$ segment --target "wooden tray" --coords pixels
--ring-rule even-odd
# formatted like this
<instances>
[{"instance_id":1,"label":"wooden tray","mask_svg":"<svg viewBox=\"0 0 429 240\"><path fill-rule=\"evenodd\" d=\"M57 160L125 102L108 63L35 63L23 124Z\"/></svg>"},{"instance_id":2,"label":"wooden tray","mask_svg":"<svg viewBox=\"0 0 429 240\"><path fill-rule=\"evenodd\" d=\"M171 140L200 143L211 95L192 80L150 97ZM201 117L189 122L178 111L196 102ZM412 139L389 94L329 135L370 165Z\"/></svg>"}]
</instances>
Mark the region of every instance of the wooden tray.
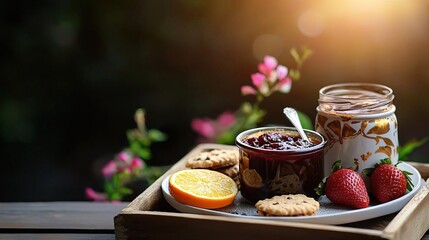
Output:
<instances>
[{"instance_id":1,"label":"wooden tray","mask_svg":"<svg viewBox=\"0 0 429 240\"><path fill-rule=\"evenodd\" d=\"M177 171L185 168L185 160L190 156L207 149L222 148L235 148L235 146L212 144L200 144L177 163L161 177L134 200L114 218L115 231L116 239L203 239L207 240L214 239L243 239L248 240L259 239L280 239L280 237L289 237L293 239L414 239L420 239L429 228L429 179L407 205L398 213L392 214L374 219L348 224L336 226L315 224L239 218L181 213L172 208L164 199L161 189L161 182L167 176ZM409 163L418 169L424 179L429 178L429 164Z\"/></svg>"}]
</instances>

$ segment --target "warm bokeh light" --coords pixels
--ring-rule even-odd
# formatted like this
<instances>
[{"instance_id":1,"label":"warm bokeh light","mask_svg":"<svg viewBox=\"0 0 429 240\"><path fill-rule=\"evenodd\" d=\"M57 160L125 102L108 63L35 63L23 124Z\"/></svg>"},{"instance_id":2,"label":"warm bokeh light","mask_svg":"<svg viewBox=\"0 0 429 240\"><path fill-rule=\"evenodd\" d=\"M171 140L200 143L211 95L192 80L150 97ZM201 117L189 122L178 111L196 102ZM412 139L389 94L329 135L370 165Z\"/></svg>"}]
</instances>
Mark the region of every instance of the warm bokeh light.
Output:
<instances>
[{"instance_id":1,"label":"warm bokeh light","mask_svg":"<svg viewBox=\"0 0 429 240\"><path fill-rule=\"evenodd\" d=\"M297 17L296 21L298 28L303 35L314 38L316 45L323 46L324 51L328 51L333 58L330 64L334 64L336 69L335 74L339 81L351 80L351 76L359 81L388 81L393 88L399 86L409 88L399 76L411 76L416 63L413 59L420 55L419 50L414 46L426 40L429 32L427 25L429 19L425 11L427 3L420 1L398 1L394 0L374 1L360 1L356 0L340 1L321 1L316 4L303 5L304 11ZM374 80L376 72L384 77ZM349 69L346 73L337 69Z\"/></svg>"},{"instance_id":2,"label":"warm bokeh light","mask_svg":"<svg viewBox=\"0 0 429 240\"><path fill-rule=\"evenodd\" d=\"M318 11L312 10L307 10L299 16L298 23L298 27L302 34L309 37L315 37L319 35L323 32L324 28L324 20L322 16L320 15Z\"/></svg>"}]
</instances>

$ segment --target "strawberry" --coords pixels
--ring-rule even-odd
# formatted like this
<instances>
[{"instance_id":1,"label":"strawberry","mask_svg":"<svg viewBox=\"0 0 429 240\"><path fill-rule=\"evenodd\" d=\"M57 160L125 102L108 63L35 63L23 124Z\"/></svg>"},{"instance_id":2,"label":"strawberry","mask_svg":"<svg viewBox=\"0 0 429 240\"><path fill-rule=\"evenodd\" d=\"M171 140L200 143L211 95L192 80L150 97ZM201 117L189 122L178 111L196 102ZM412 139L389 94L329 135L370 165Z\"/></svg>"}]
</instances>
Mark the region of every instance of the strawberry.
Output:
<instances>
[{"instance_id":1,"label":"strawberry","mask_svg":"<svg viewBox=\"0 0 429 240\"><path fill-rule=\"evenodd\" d=\"M374 168L365 169L363 172L371 177L371 189L372 193L378 201L383 202L387 202L400 197L404 195L407 189L411 191L413 186L409 175L413 174L406 171L400 170L397 166L392 164L390 158L385 158L380 161L380 163L375 164Z\"/></svg>"},{"instance_id":2,"label":"strawberry","mask_svg":"<svg viewBox=\"0 0 429 240\"><path fill-rule=\"evenodd\" d=\"M354 208L365 208L369 206L370 201L366 187L363 180L359 174L355 170L341 168L341 161L336 161L333 166L331 175L323 180L319 185L316 191L319 195L325 193L329 200L336 204L348 206Z\"/></svg>"}]
</instances>

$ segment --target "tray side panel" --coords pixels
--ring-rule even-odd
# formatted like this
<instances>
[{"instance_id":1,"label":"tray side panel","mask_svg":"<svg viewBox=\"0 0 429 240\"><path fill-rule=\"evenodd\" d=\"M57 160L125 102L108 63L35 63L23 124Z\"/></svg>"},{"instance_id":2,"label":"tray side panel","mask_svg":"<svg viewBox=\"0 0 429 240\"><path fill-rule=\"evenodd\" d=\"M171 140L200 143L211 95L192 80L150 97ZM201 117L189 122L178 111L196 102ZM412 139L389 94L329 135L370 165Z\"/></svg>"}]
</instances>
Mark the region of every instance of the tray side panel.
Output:
<instances>
[{"instance_id":1,"label":"tray side panel","mask_svg":"<svg viewBox=\"0 0 429 240\"><path fill-rule=\"evenodd\" d=\"M384 234L385 237L391 239L420 239L425 233L429 227L429 178L423 187L419 191L401 211L397 215L385 229Z\"/></svg>"},{"instance_id":2,"label":"tray side panel","mask_svg":"<svg viewBox=\"0 0 429 240\"><path fill-rule=\"evenodd\" d=\"M328 239L332 240L341 239L359 240L374 239L384 239L381 235L382 231L349 228L333 226L327 226L307 224L274 222L272 221L236 221L230 219L215 217L207 217L188 214L185 219L184 215L172 214L167 215L150 213L144 214L119 214L115 222L116 233L116 239L181 239L196 240L202 239L206 240L233 239L259 240L264 239Z\"/></svg>"},{"instance_id":3,"label":"tray side panel","mask_svg":"<svg viewBox=\"0 0 429 240\"><path fill-rule=\"evenodd\" d=\"M425 163L413 162L406 162L408 163L417 169L420 173L422 178L424 179L428 179L429 177L429 164Z\"/></svg>"}]
</instances>

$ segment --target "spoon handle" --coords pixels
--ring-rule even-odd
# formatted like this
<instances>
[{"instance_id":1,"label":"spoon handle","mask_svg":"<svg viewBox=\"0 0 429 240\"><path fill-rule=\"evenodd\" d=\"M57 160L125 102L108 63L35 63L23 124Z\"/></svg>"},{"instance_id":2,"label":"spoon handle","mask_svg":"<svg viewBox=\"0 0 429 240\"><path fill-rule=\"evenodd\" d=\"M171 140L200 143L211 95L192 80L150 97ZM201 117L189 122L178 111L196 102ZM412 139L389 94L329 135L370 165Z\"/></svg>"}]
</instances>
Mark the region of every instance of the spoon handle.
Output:
<instances>
[{"instance_id":1,"label":"spoon handle","mask_svg":"<svg viewBox=\"0 0 429 240\"><path fill-rule=\"evenodd\" d=\"M290 121L295 127L303 140L309 142L310 142L304 131L302 127L297 113L295 109L289 107L285 107L287 108L284 108L283 113L287 116Z\"/></svg>"}]
</instances>

